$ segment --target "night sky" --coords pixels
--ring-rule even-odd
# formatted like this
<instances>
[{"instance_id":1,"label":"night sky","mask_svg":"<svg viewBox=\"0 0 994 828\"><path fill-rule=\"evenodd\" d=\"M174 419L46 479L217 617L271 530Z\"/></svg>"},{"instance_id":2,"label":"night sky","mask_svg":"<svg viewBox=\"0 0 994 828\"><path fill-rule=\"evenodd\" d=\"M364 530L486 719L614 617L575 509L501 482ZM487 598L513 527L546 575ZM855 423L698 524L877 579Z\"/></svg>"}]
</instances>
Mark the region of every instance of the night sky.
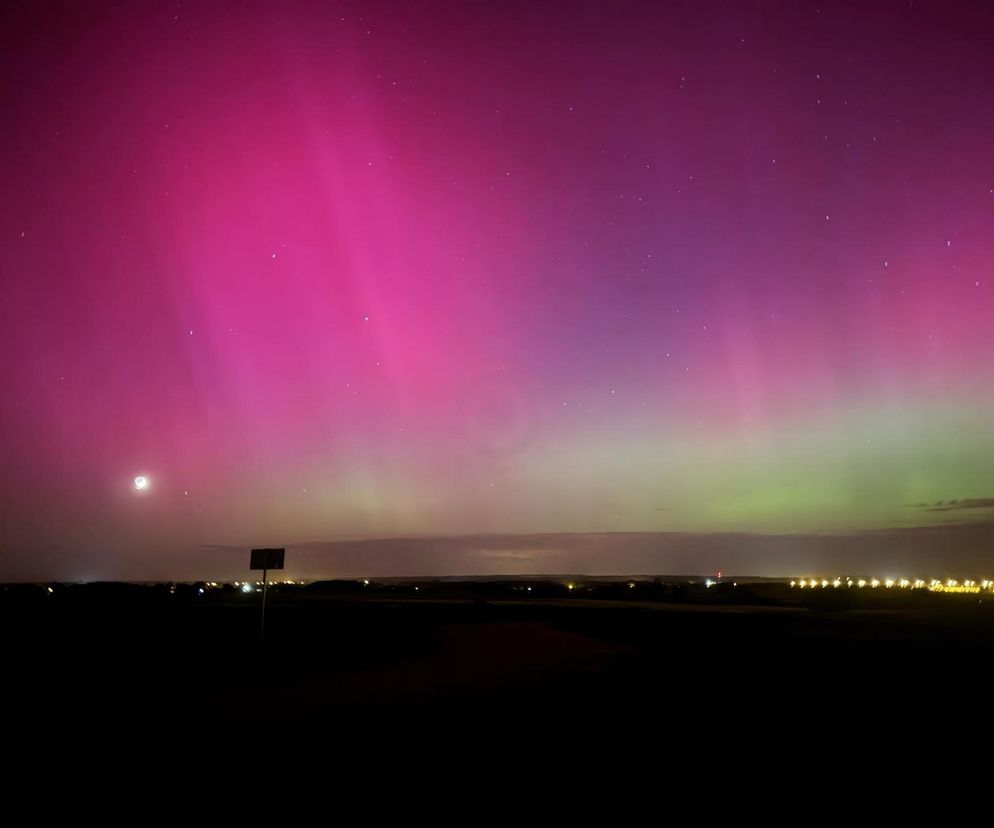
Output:
<instances>
[{"instance_id":1,"label":"night sky","mask_svg":"<svg viewBox=\"0 0 994 828\"><path fill-rule=\"evenodd\" d=\"M991 3L924 2L394 2L7 3L2 14L0 274L0 578L228 578L245 572L248 545L288 545L289 574L332 576L530 572L653 572L731 570L788 575L819 568L956 576L990 558L994 537L994 14Z\"/></svg>"}]
</instances>

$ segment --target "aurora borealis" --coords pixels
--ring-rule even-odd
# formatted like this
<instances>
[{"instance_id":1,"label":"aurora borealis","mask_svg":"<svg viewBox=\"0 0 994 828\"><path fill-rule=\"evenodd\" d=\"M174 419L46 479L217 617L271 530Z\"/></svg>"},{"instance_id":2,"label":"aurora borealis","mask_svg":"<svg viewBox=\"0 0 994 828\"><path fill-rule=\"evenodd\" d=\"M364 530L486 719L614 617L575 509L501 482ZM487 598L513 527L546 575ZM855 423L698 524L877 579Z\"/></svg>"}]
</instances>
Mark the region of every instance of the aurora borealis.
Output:
<instances>
[{"instance_id":1,"label":"aurora borealis","mask_svg":"<svg viewBox=\"0 0 994 828\"><path fill-rule=\"evenodd\" d=\"M0 265L0 510L3 578L209 577L239 572L222 550L258 544L296 546L311 575L483 572L707 570L731 556L744 533L755 574L789 574L840 554L849 566L981 560L990 548L994 488L994 10L986 3L864 3L123 3L13 4L3 9L2 258ZM344 538L350 545L346 564L316 552ZM419 537L402 559L363 551L397 547Z\"/></svg>"}]
</instances>

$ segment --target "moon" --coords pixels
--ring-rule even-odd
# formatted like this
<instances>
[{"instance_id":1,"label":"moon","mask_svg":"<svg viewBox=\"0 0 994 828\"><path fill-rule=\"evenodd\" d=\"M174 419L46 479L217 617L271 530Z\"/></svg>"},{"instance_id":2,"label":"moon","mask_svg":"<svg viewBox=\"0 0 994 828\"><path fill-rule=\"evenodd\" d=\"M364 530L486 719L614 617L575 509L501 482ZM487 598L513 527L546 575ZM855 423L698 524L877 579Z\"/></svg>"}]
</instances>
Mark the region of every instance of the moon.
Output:
<instances>
[{"instance_id":1,"label":"moon","mask_svg":"<svg viewBox=\"0 0 994 828\"><path fill-rule=\"evenodd\" d=\"M139 475L134 478L134 486L137 491L142 491L146 490L149 486L149 479L143 475Z\"/></svg>"}]
</instances>

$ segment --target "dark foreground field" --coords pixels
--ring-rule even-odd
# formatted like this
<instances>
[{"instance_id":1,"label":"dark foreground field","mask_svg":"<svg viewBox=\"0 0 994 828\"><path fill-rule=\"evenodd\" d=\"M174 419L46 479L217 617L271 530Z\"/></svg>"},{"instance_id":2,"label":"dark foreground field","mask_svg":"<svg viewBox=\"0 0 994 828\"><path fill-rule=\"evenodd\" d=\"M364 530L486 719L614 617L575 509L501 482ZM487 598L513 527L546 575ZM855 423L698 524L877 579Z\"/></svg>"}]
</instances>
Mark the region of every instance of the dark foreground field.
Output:
<instances>
[{"instance_id":1,"label":"dark foreground field","mask_svg":"<svg viewBox=\"0 0 994 828\"><path fill-rule=\"evenodd\" d=\"M178 727L183 732L231 727L322 730L344 739L402 732L469 732L481 740L527 741L537 734L564 733L601 740L636 734L646 740L750 742L757 732L809 741L864 740L868 734L949 729L985 732L994 644L994 600L972 595L812 593L803 597L778 585L721 585L720 589L675 588L653 583L585 585L569 592L561 584L481 583L360 584L343 582L271 589L265 644L259 642L259 596L227 588L111 585L0 587L0 608L5 638L3 699L10 729L97 727Z\"/></svg>"}]
</instances>

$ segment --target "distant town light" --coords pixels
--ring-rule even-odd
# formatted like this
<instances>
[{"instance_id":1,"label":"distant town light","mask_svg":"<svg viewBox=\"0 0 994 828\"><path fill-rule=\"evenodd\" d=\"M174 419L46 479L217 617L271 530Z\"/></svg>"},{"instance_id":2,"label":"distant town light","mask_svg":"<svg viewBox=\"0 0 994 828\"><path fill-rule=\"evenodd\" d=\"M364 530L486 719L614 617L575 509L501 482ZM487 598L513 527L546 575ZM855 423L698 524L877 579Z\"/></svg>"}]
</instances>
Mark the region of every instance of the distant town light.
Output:
<instances>
[{"instance_id":1,"label":"distant town light","mask_svg":"<svg viewBox=\"0 0 994 828\"><path fill-rule=\"evenodd\" d=\"M994 579L975 580L971 579L959 580L951 578L944 581L934 578L930 580L921 579L895 578L874 579L869 580L862 578L855 580L848 576L839 576L830 580L817 578L792 580L788 582L789 587L812 588L819 587L826 588L830 583L833 588L841 586L844 581L847 587L863 588L868 586L875 588L882 586L888 589L896 587L915 590L927 589L933 592L975 594L984 591L994 591ZM708 579L705 585L712 586L715 582Z\"/></svg>"}]
</instances>

